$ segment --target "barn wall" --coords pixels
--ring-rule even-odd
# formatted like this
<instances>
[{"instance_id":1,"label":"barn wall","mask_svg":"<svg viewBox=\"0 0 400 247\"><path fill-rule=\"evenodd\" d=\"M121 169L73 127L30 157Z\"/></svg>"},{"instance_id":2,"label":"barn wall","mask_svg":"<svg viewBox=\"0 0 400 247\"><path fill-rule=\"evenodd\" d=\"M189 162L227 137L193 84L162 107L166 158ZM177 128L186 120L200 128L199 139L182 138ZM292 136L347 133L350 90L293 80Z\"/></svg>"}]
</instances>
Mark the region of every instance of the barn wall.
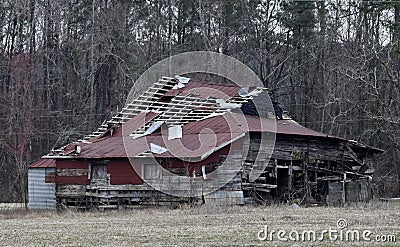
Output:
<instances>
[{"instance_id":1,"label":"barn wall","mask_svg":"<svg viewBox=\"0 0 400 247\"><path fill-rule=\"evenodd\" d=\"M29 198L28 209L55 209L56 205L56 195L55 193L56 187L54 179L55 175L55 168L29 168L28 171L28 194Z\"/></svg>"},{"instance_id":2,"label":"barn wall","mask_svg":"<svg viewBox=\"0 0 400 247\"><path fill-rule=\"evenodd\" d=\"M347 181L344 183L342 181L338 182L329 182L329 204L335 206L339 206L345 203L366 202L371 200L372 196L369 183L367 179L361 179L357 181ZM343 185L345 186L343 190Z\"/></svg>"},{"instance_id":3,"label":"barn wall","mask_svg":"<svg viewBox=\"0 0 400 247\"><path fill-rule=\"evenodd\" d=\"M84 200L86 191L86 187L90 182L88 176L89 169L88 168L88 162L80 160L56 160L56 193L58 206L62 204L68 206L78 206L82 204Z\"/></svg>"},{"instance_id":4,"label":"barn wall","mask_svg":"<svg viewBox=\"0 0 400 247\"><path fill-rule=\"evenodd\" d=\"M243 144L242 140L238 140L227 146L213 153L209 156L203 160L196 162L190 162L184 161L178 158L173 158L165 159L162 164L163 167L167 169L168 168L171 170L178 168L183 169L185 168L188 169L190 176L195 170L195 173L201 173L203 164L204 165L210 165L220 163L225 156L229 155L229 153L234 151L235 150L242 150L242 144Z\"/></svg>"}]
</instances>

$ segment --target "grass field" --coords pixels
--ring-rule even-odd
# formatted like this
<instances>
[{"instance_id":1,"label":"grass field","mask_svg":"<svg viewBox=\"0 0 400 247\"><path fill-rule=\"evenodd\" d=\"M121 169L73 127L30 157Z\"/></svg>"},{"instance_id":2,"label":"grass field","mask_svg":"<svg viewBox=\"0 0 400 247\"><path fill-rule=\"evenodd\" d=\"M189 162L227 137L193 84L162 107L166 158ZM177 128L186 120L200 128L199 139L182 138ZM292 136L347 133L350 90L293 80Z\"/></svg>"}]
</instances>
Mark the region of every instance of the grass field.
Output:
<instances>
[{"instance_id":1,"label":"grass field","mask_svg":"<svg viewBox=\"0 0 400 247\"><path fill-rule=\"evenodd\" d=\"M388 246L399 246L400 240L400 204L370 203L365 205L342 208L323 207L313 208L293 208L289 206L247 207L236 207L222 208L207 206L174 209L162 208L155 208L124 210L105 212L80 212L65 211L60 213L45 211L28 212L8 210L0 212L0 246L263 246L352 246L356 245L369 246L383 245ZM397 242L343 241L330 241L327 233L323 234L322 230L339 230L336 222L340 219L346 220L348 225L341 230L358 231L362 233L368 230L372 232L369 238L374 239L376 235L395 235ZM295 232L315 231L317 235L324 235L324 241L279 241L276 234L273 241L269 240L262 241L258 240L258 234L266 225L269 231L284 230L295 238ZM264 236L262 231L260 237Z\"/></svg>"}]
</instances>

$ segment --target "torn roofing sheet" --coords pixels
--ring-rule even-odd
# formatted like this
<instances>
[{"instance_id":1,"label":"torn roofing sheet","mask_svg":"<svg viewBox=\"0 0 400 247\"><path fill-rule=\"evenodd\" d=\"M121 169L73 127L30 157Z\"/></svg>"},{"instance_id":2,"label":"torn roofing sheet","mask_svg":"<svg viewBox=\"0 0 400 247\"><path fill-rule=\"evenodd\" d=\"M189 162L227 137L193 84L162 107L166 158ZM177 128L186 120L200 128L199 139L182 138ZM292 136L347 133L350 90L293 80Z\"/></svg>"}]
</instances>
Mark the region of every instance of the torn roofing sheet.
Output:
<instances>
[{"instance_id":1,"label":"torn roofing sheet","mask_svg":"<svg viewBox=\"0 0 400 247\"><path fill-rule=\"evenodd\" d=\"M233 103L228 103L224 101L226 100L220 99L216 99L216 103L218 103L220 108L229 109L233 109L241 107L241 104Z\"/></svg>"},{"instance_id":2,"label":"torn roofing sheet","mask_svg":"<svg viewBox=\"0 0 400 247\"><path fill-rule=\"evenodd\" d=\"M190 80L190 78L180 76L176 75L178 76L174 76L176 77L174 78L178 80L178 84L173 87L172 89L180 89L185 87L185 83L186 85Z\"/></svg>"},{"instance_id":3,"label":"torn roofing sheet","mask_svg":"<svg viewBox=\"0 0 400 247\"><path fill-rule=\"evenodd\" d=\"M174 126L172 126L168 128L168 140L179 139L177 138L182 138L182 126L178 125Z\"/></svg>"},{"instance_id":4,"label":"torn roofing sheet","mask_svg":"<svg viewBox=\"0 0 400 247\"><path fill-rule=\"evenodd\" d=\"M239 96L243 97L256 96L262 92L262 89L246 87L242 88L240 88L238 92Z\"/></svg>"},{"instance_id":5,"label":"torn roofing sheet","mask_svg":"<svg viewBox=\"0 0 400 247\"><path fill-rule=\"evenodd\" d=\"M139 137L144 136L151 134L157 130L161 127L161 125L165 123L165 121L155 121L157 122L153 122L149 128L142 134L131 134L131 137L132 135L133 139L135 139Z\"/></svg>"},{"instance_id":6,"label":"torn roofing sheet","mask_svg":"<svg viewBox=\"0 0 400 247\"><path fill-rule=\"evenodd\" d=\"M177 75L176 74L175 79L177 79L180 83L184 84L187 84L190 80L190 78Z\"/></svg>"},{"instance_id":7,"label":"torn roofing sheet","mask_svg":"<svg viewBox=\"0 0 400 247\"><path fill-rule=\"evenodd\" d=\"M168 151L169 150L165 148L156 144L152 143L150 143L150 150L151 152L156 154L160 154L164 153Z\"/></svg>"}]
</instances>

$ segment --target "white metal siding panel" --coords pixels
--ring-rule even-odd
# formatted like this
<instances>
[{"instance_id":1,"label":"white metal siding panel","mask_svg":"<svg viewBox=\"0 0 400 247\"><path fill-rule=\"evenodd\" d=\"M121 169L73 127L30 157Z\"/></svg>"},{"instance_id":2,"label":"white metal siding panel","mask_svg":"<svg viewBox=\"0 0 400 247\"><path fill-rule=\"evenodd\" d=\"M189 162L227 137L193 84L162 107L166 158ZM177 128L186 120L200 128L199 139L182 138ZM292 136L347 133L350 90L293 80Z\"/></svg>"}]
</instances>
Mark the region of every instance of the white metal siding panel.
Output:
<instances>
[{"instance_id":1,"label":"white metal siding panel","mask_svg":"<svg viewBox=\"0 0 400 247\"><path fill-rule=\"evenodd\" d=\"M46 183L45 180L46 176L50 173L54 173L56 168L32 168L28 170L28 192L29 198L28 209L55 209L56 205L55 188L55 183Z\"/></svg>"}]
</instances>

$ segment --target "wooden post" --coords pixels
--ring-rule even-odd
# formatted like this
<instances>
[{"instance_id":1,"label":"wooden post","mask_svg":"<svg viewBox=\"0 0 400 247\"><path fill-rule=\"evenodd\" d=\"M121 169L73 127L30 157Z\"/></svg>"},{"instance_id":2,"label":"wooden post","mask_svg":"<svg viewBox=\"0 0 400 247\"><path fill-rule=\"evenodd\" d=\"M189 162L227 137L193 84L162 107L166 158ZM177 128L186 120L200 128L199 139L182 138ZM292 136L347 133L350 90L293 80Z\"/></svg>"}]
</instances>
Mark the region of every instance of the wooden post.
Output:
<instances>
[{"instance_id":1,"label":"wooden post","mask_svg":"<svg viewBox=\"0 0 400 247\"><path fill-rule=\"evenodd\" d=\"M316 160L315 165L318 168L315 171L314 176L314 180L315 184L314 189L315 193L315 197L318 197L319 194L321 196L320 192L323 193L321 192L323 191L318 191L319 188L318 183L318 178L319 162L317 161ZM321 200L323 200L322 198Z\"/></svg>"},{"instance_id":2,"label":"wooden post","mask_svg":"<svg viewBox=\"0 0 400 247\"><path fill-rule=\"evenodd\" d=\"M275 168L274 166L275 174L275 184L277 187L278 183L278 167L277 169L278 165L278 161L276 158L274 161Z\"/></svg>"},{"instance_id":3,"label":"wooden post","mask_svg":"<svg viewBox=\"0 0 400 247\"><path fill-rule=\"evenodd\" d=\"M346 173L344 173L343 178L343 183L342 198L342 206L344 206L346 201L345 196L346 195L345 188L346 179L347 179Z\"/></svg>"},{"instance_id":4,"label":"wooden post","mask_svg":"<svg viewBox=\"0 0 400 247\"><path fill-rule=\"evenodd\" d=\"M289 164L288 173L288 198L289 202L291 200L292 184L292 174L293 166L292 159L291 159Z\"/></svg>"},{"instance_id":5,"label":"wooden post","mask_svg":"<svg viewBox=\"0 0 400 247\"><path fill-rule=\"evenodd\" d=\"M305 202L308 203L310 199L310 189L308 173L308 152L304 152L303 155L303 177L304 181L303 182L305 193L304 199L305 197Z\"/></svg>"}]
</instances>

